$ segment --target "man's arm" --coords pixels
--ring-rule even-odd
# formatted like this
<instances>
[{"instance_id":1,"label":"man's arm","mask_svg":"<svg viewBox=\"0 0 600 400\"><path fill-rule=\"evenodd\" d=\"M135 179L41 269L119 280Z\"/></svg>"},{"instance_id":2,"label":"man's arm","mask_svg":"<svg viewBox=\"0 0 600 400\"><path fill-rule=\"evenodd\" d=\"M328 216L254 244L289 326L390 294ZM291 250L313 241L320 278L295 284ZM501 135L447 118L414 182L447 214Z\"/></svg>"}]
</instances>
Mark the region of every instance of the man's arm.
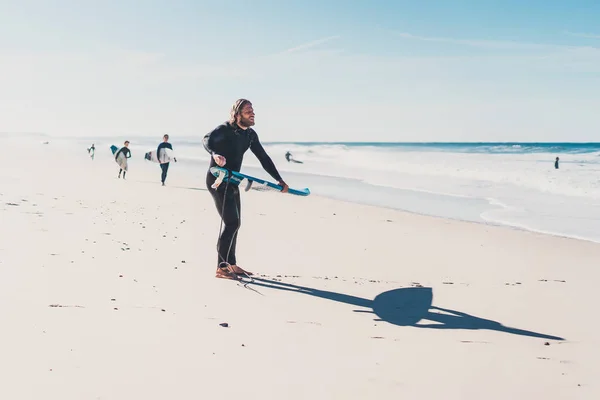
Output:
<instances>
[{"instance_id":1,"label":"man's arm","mask_svg":"<svg viewBox=\"0 0 600 400\"><path fill-rule=\"evenodd\" d=\"M259 140L258 136L255 131L254 134L255 136L253 140L250 148L260 162L264 170L280 183L282 182L285 183L279 173L272 160L266 152L263 147Z\"/></svg>"},{"instance_id":2,"label":"man's arm","mask_svg":"<svg viewBox=\"0 0 600 400\"><path fill-rule=\"evenodd\" d=\"M203 146L206 151L212 155L216 153L215 149L215 145L224 140L224 126L220 125L210 132L206 134L203 138Z\"/></svg>"},{"instance_id":3,"label":"man's arm","mask_svg":"<svg viewBox=\"0 0 600 400\"><path fill-rule=\"evenodd\" d=\"M203 146L205 149L212 157L217 164L222 167L226 164L226 160L224 156L218 154L217 149L221 143L225 142L225 130L227 129L225 125L220 125L212 131L205 135L203 139Z\"/></svg>"}]
</instances>

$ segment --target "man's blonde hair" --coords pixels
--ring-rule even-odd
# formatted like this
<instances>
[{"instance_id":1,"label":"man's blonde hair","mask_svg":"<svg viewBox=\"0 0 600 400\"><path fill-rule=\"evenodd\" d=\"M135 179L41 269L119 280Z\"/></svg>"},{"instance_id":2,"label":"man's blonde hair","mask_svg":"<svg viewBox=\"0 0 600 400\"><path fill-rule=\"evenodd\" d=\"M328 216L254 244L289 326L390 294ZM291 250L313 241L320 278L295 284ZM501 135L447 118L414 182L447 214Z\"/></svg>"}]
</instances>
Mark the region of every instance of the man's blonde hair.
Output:
<instances>
[{"instance_id":1,"label":"man's blonde hair","mask_svg":"<svg viewBox=\"0 0 600 400\"><path fill-rule=\"evenodd\" d=\"M241 99L236 100L231 109L230 114L229 123L233 124L237 122L237 116L240 115L243 108L246 104L253 104L248 100L243 98L239 98Z\"/></svg>"}]
</instances>

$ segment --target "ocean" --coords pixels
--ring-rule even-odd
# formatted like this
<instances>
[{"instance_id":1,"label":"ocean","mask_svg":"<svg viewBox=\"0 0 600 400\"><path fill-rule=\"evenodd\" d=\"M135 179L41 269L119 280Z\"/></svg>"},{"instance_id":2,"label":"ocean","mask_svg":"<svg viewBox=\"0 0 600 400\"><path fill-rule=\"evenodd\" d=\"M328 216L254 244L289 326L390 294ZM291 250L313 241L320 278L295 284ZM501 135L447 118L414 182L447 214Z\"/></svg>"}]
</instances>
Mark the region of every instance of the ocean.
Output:
<instances>
[{"instance_id":1,"label":"ocean","mask_svg":"<svg viewBox=\"0 0 600 400\"><path fill-rule=\"evenodd\" d=\"M600 242L600 143L374 143L262 142L289 186L300 188L308 187L313 194L358 203L392 208L420 214L495 225L501 225L549 234ZM184 169L203 187L209 156L202 147L201 138L177 138L174 134L171 141L179 161L177 168L170 171L170 175L177 173L177 169ZM136 164L144 163L143 154L157 146L160 140L132 137L130 148L133 154L129 175L133 177ZM249 150L245 156L242 172L271 180L254 155ZM97 157L112 144L121 145L122 138L96 139ZM284 155L288 151L303 164L287 162ZM77 139L84 152L93 139ZM559 169L554 168L555 157L560 157Z\"/></svg>"},{"instance_id":2,"label":"ocean","mask_svg":"<svg viewBox=\"0 0 600 400\"><path fill-rule=\"evenodd\" d=\"M362 203L399 209L415 213L489 224L502 225L538 232L600 242L600 143L271 143L264 145L284 174L293 174L293 183L309 186L314 193L329 197ZM287 163L283 156L289 150L297 160L302 160L304 164ZM247 162L253 173L259 173L259 164L249 156ZM555 157L559 157L559 170L554 167Z\"/></svg>"}]
</instances>

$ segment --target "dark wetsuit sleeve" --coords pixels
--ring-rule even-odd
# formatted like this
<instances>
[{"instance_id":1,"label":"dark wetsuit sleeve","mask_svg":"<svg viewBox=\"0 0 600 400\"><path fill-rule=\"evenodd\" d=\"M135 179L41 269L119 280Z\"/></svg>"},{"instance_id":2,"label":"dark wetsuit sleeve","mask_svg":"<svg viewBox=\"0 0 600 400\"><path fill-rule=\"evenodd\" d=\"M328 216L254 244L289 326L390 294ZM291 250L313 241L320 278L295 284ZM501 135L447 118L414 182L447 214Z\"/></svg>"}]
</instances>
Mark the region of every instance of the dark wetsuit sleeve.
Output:
<instances>
[{"instance_id":1,"label":"dark wetsuit sleeve","mask_svg":"<svg viewBox=\"0 0 600 400\"><path fill-rule=\"evenodd\" d=\"M268 155L264 149L258 138L258 135L256 135L251 145L250 149L256 156L260 162L265 171L269 173L272 177L278 181L282 181L282 179L272 160Z\"/></svg>"},{"instance_id":2,"label":"dark wetsuit sleeve","mask_svg":"<svg viewBox=\"0 0 600 400\"><path fill-rule=\"evenodd\" d=\"M215 144L224 140L224 132L221 126L216 128L212 131L205 135L203 139L203 145L206 151L212 155L216 152L215 148Z\"/></svg>"}]
</instances>

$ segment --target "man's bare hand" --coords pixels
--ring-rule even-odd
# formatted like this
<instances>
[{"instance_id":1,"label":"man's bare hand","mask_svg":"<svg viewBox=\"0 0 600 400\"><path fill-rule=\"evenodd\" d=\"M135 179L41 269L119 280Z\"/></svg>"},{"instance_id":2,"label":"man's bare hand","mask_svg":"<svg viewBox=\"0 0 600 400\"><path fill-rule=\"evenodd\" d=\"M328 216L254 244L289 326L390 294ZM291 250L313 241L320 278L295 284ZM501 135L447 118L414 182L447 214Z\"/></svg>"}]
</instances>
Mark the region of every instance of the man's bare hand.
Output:
<instances>
[{"instance_id":1,"label":"man's bare hand","mask_svg":"<svg viewBox=\"0 0 600 400\"><path fill-rule=\"evenodd\" d=\"M223 156L216 154L215 155L214 153L213 158L218 166L223 167L226 163L226 158Z\"/></svg>"},{"instance_id":2,"label":"man's bare hand","mask_svg":"<svg viewBox=\"0 0 600 400\"><path fill-rule=\"evenodd\" d=\"M287 193L289 189L289 186L283 181L279 181L278 184L283 187L282 188L281 192L283 193Z\"/></svg>"}]
</instances>

